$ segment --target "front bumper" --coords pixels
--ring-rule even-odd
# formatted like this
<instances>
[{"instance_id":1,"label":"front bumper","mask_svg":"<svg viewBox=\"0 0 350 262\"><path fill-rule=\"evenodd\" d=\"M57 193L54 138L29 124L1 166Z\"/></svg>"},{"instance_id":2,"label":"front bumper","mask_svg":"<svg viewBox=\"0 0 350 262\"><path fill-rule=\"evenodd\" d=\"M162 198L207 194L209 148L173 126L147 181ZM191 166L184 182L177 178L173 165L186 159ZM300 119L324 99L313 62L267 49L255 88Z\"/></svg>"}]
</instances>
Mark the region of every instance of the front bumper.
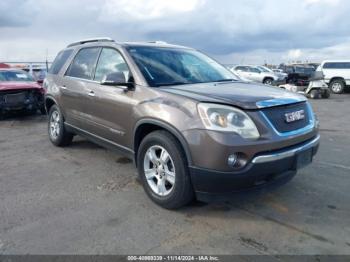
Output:
<instances>
[{"instance_id":1,"label":"front bumper","mask_svg":"<svg viewBox=\"0 0 350 262\"><path fill-rule=\"evenodd\" d=\"M228 197L233 193L245 191L259 191L264 190L278 186L287 182L295 175L303 159L299 159L306 153L310 153L311 160L301 164L303 166L309 163L317 152L319 145L319 134L317 136L300 144L276 151L260 154L254 157L246 167L242 171L228 172L224 172L194 167L190 167L190 172L193 185L198 199L205 201L219 198L219 199Z\"/></svg>"},{"instance_id":2,"label":"front bumper","mask_svg":"<svg viewBox=\"0 0 350 262\"><path fill-rule=\"evenodd\" d=\"M21 91L17 92L13 91L8 93L4 92L0 93L0 112L12 111L23 110L34 110L43 108L44 104L43 94L39 92L29 91Z\"/></svg>"}]
</instances>

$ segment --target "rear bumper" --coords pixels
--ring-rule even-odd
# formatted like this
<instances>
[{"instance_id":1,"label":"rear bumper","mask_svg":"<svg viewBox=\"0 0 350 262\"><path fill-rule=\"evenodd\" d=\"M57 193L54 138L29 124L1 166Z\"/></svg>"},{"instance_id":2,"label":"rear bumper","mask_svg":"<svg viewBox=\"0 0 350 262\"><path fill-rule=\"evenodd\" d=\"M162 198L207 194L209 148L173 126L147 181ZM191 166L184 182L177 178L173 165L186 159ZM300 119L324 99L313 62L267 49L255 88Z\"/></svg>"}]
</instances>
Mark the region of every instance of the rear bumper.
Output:
<instances>
[{"instance_id":1,"label":"rear bumper","mask_svg":"<svg viewBox=\"0 0 350 262\"><path fill-rule=\"evenodd\" d=\"M319 145L319 134L317 136L301 144L284 149L255 156L252 160L243 170L234 172L220 172L220 171L191 167L190 172L193 185L197 195L197 198L204 201L208 201L214 199L224 199L232 197L232 193L252 191L265 191L281 185L287 182L294 177L299 167L300 157L302 153L307 152L311 153L311 159L317 152Z\"/></svg>"}]
</instances>

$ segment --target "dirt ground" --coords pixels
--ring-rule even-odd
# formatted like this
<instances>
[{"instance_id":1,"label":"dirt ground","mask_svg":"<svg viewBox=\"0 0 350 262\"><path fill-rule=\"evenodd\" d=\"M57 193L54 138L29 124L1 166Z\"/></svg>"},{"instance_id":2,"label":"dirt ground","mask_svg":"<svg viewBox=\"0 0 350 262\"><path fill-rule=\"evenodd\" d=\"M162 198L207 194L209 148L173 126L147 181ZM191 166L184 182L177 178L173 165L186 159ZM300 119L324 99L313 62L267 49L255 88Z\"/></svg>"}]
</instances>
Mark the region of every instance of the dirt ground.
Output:
<instances>
[{"instance_id":1,"label":"dirt ground","mask_svg":"<svg viewBox=\"0 0 350 262\"><path fill-rule=\"evenodd\" d=\"M136 170L129 160L78 137L69 148L55 148L48 140L45 116L19 116L7 118L0 123L0 254L350 254L350 160L350 94L333 96L329 99L311 101L321 123L321 148L312 165L300 171L292 181L279 189L263 195L251 195L234 198L228 203L205 204L197 203L177 211L168 211L157 206L148 199L137 179Z\"/></svg>"}]
</instances>

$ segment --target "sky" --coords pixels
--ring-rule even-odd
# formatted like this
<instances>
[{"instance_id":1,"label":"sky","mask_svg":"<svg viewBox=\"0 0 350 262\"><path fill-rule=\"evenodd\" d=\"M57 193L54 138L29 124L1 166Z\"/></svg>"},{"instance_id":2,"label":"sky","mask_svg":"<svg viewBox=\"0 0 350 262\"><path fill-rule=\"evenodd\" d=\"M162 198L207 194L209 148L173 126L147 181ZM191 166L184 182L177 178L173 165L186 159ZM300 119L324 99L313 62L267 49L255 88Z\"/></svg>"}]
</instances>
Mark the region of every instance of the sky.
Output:
<instances>
[{"instance_id":1,"label":"sky","mask_svg":"<svg viewBox=\"0 0 350 262\"><path fill-rule=\"evenodd\" d=\"M0 0L0 61L45 61L46 57L51 62L58 52L72 42L86 38L107 36L119 41L147 41L156 40L193 47L206 53L225 64L251 63L260 64L266 63L277 64L282 62L303 61L319 62L325 59L350 59L350 1L346 0L98 0Z\"/></svg>"}]
</instances>

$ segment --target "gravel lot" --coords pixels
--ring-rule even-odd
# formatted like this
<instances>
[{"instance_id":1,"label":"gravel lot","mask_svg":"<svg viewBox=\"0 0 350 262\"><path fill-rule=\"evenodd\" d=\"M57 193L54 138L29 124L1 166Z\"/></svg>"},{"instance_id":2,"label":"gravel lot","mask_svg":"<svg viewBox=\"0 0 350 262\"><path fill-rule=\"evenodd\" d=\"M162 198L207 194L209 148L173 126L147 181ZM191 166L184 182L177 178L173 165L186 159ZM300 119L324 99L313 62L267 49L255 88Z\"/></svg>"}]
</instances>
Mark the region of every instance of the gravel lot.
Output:
<instances>
[{"instance_id":1,"label":"gravel lot","mask_svg":"<svg viewBox=\"0 0 350 262\"><path fill-rule=\"evenodd\" d=\"M43 115L13 117L0 121L0 254L167 254L350 254L350 160L350 94L334 95L329 99L311 101L321 123L321 145L319 153L312 165L300 171L291 182L275 191L262 195L238 196L229 203L204 204L196 203L178 211L167 211L152 203L145 194L137 179L136 170L129 160L77 137L71 146L63 149L55 147L49 142L46 131L46 119Z\"/></svg>"}]
</instances>

